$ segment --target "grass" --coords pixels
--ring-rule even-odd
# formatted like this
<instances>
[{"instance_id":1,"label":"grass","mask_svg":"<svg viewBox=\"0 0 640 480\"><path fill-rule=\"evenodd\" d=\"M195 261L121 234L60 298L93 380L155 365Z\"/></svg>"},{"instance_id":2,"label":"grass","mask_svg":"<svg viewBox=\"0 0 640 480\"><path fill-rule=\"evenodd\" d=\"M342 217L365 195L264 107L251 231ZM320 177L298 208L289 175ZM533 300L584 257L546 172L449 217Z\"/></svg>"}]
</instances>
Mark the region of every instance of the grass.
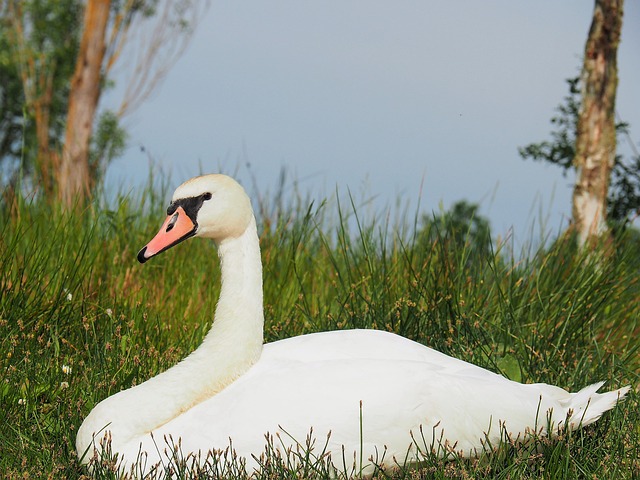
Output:
<instances>
[{"instance_id":1,"label":"grass","mask_svg":"<svg viewBox=\"0 0 640 480\"><path fill-rule=\"evenodd\" d=\"M277 196L277 204L265 197L259 203L265 294L265 342L316 331L352 328L375 328L393 331L447 353L523 382L549 382L573 391L599 380L607 380L607 389L633 384L627 400L594 425L553 440L537 438L527 445L502 444L481 459L444 461L426 453L421 464L390 473L376 472L379 478L612 478L640 478L639 349L640 290L637 240L618 238L616 253L603 262L576 252L570 241L560 240L518 261L504 244L483 252L436 220L423 225L418 219L390 226L387 215L362 220L352 202L315 205L297 196L287 205ZM0 410L5 415L0 425L0 474L8 478L76 478L89 474L76 458L74 445L77 428L93 406L108 395L142 382L175 363L198 345L209 326L219 290L218 261L211 243L191 240L141 267L134 256L159 228L168 195L149 186L138 198L121 198L112 209L96 203L77 215L69 215L42 201L19 199L12 210L0 210ZM322 453L323 439L308 438L287 459L273 453L277 438L268 443L259 478L323 478L330 473ZM178 454L175 464L177 478L245 478L240 463L228 452L210 456L203 466L192 469ZM97 469L98 478L118 478L107 462Z\"/></svg>"}]
</instances>

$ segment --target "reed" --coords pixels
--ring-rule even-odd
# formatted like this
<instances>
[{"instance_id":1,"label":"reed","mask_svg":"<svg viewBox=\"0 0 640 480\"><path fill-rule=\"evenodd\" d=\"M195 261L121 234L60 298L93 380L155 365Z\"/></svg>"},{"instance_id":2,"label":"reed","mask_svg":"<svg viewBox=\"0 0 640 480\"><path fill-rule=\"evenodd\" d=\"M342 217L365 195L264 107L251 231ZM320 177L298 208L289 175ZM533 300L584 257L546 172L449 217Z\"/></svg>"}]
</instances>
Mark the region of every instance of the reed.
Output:
<instances>
[{"instance_id":1,"label":"reed","mask_svg":"<svg viewBox=\"0 0 640 480\"><path fill-rule=\"evenodd\" d=\"M574 391L598 380L607 380L609 389L628 384L635 386L625 401L595 424L552 441L540 437L523 446L506 440L480 459L443 461L426 451L421 464L375 475L381 478L636 478L640 475L639 350L640 288L637 238L625 236L616 239L617 252L603 261L578 253L570 240L560 239L525 256L514 255L508 245L495 245L487 250L476 248L473 237L437 220L424 223L416 215L399 221L386 212L363 217L351 196L315 204L298 193L285 202L279 193L257 199L264 270L265 342L315 331L352 328L376 328L394 332L522 382L549 382ZM5 415L0 425L0 472L8 478L76 478L88 473L79 464L74 450L75 434L83 418L98 401L166 369L197 346L210 325L219 290L219 276L213 244L200 241L187 242L142 267L134 260L138 249L158 230L168 198L167 190L150 184L139 196L99 201L73 216L37 199L18 199L12 211L0 210L0 410ZM300 449L283 456L276 453L278 438L266 439L263 468L256 478L323 478L331 473L322 450L324 439L311 436L300 440ZM195 466L176 452L176 478L245 478L241 463L229 452L210 456L204 464ZM112 465L105 461L96 471L98 478L118 478ZM345 458L339 477L357 476Z\"/></svg>"}]
</instances>

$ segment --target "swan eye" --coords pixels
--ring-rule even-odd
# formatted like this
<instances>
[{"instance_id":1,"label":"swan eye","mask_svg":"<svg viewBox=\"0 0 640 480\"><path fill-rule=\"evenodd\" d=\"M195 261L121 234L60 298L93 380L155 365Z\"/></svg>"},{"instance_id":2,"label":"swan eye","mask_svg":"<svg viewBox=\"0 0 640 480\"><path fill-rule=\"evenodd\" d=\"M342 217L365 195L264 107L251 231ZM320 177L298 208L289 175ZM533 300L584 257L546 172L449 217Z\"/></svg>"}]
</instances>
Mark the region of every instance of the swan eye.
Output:
<instances>
[{"instance_id":1,"label":"swan eye","mask_svg":"<svg viewBox=\"0 0 640 480\"><path fill-rule=\"evenodd\" d=\"M212 198L212 194L209 192L206 193L202 195L203 200L210 200Z\"/></svg>"}]
</instances>

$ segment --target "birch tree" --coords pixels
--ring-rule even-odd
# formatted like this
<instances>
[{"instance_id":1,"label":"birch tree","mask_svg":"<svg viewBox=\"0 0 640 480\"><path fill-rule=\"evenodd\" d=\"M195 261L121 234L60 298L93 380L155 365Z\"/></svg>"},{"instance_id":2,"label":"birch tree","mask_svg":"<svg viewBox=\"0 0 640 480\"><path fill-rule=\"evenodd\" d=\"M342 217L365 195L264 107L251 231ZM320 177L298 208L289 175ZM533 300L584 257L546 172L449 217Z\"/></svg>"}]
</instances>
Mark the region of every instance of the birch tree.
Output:
<instances>
[{"instance_id":1,"label":"birch tree","mask_svg":"<svg viewBox=\"0 0 640 480\"><path fill-rule=\"evenodd\" d=\"M581 95L582 101L578 116L575 155L573 163L577 172L573 195L572 215L574 228L581 246L609 232L606 221L606 203L611 172L615 163L616 149L615 102L618 79L617 70L617 50L620 39L623 11L623 0L596 0L592 23L589 32L585 49L581 81L582 87Z\"/></svg>"},{"instance_id":2,"label":"birch tree","mask_svg":"<svg viewBox=\"0 0 640 480\"><path fill-rule=\"evenodd\" d=\"M553 163L563 168L565 173L571 170L576 172L572 202L572 230L576 233L580 245L584 246L601 237L608 237L610 220L617 225L625 225L631 218L640 214L640 157L629 134L629 125L622 121L615 122L615 105L617 82L617 49L620 39L623 10L622 0L596 0L594 13L586 44L581 76L567 80L569 87L569 93L557 110L557 115L550 120L556 129L551 133L553 140L530 144L519 149L520 157ZM625 138L633 151L630 159L616 152L618 135Z\"/></svg>"},{"instance_id":3,"label":"birch tree","mask_svg":"<svg viewBox=\"0 0 640 480\"><path fill-rule=\"evenodd\" d=\"M186 0L143 1L127 0L121 5L117 0L88 0L85 9L82 38L69 98L69 107L66 133L59 179L60 197L68 207L78 198L87 198L95 181L89 162L89 149L95 114L105 80L133 37L137 40L137 62L133 69L133 74L127 81L128 87L117 114L122 115L142 102L159 83L186 47L200 14L202 2ZM148 19L153 19L152 25L148 25Z\"/></svg>"},{"instance_id":4,"label":"birch tree","mask_svg":"<svg viewBox=\"0 0 640 480\"><path fill-rule=\"evenodd\" d=\"M105 53L105 35L110 12L111 0L88 0L85 8L82 37L70 89L65 139L58 181L62 201L68 206L72 204L76 195L86 197L90 195L89 148L95 114L101 93L102 69Z\"/></svg>"},{"instance_id":5,"label":"birch tree","mask_svg":"<svg viewBox=\"0 0 640 480\"><path fill-rule=\"evenodd\" d=\"M128 87L115 116L109 116L109 125L113 125L113 120L137 107L159 83L184 50L206 5L206 0L53 0L0 0L0 22L3 28L0 37L6 36L11 47L12 59L20 75L28 118L34 121L38 148L34 160L38 174L34 179L48 197L57 196L68 206L87 197L96 183L96 174L102 169L91 163L90 147L100 100L115 65L126 65L132 73L127 80ZM64 120L64 134L52 130L52 118ZM51 105L63 97L66 105L62 114ZM113 152L114 148L101 148L105 152Z\"/></svg>"}]
</instances>

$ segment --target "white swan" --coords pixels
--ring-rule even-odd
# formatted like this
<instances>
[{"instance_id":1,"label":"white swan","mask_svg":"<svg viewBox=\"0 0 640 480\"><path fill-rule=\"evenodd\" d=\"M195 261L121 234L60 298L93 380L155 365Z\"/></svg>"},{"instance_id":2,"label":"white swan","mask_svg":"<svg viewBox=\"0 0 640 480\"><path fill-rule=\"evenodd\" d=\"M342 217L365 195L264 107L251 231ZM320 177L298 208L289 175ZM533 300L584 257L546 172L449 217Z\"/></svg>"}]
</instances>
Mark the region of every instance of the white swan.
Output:
<instances>
[{"instance_id":1,"label":"white swan","mask_svg":"<svg viewBox=\"0 0 640 480\"><path fill-rule=\"evenodd\" d=\"M483 441L496 445L507 431L514 439L532 430L545 431L567 422L571 428L592 423L627 393L629 387L602 394L596 393L602 382L573 393L547 384L521 384L391 333L371 330L338 331L305 335L263 345L262 269L256 225L249 199L240 185L225 175L206 175L186 181L175 192L160 232L138 253L140 263L192 236L211 238L217 245L221 266L222 287L212 326L201 346L179 364L141 384L105 399L90 412L77 433L76 450L85 463L101 449L100 440L109 431L112 449L128 469L142 451L148 455L147 465L163 461L164 435L180 438L182 454L228 447L230 438L237 454L246 458L249 469L257 465L252 455L259 456L265 449L265 433L279 434L284 445L295 444L293 438L302 443L312 428L321 450L328 432L332 432L327 447L335 464L355 462L355 471L371 472L374 461L390 466L415 459L416 452L411 433L428 447L441 445L468 456L483 451Z\"/></svg>"}]
</instances>

